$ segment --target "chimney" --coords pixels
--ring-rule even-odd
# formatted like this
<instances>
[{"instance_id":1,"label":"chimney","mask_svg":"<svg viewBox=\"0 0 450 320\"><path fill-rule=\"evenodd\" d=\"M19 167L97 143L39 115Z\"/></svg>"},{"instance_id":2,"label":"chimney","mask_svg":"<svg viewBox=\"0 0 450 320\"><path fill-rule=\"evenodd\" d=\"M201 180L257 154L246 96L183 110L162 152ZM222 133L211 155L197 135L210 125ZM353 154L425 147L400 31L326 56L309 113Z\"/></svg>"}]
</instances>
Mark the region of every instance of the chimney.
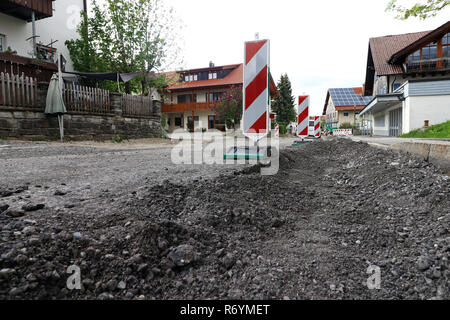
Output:
<instances>
[{"instance_id":1,"label":"chimney","mask_svg":"<svg viewBox=\"0 0 450 320\"><path fill-rule=\"evenodd\" d=\"M215 64L211 61L210 60L209 66L210 68L214 68L215 66Z\"/></svg>"}]
</instances>

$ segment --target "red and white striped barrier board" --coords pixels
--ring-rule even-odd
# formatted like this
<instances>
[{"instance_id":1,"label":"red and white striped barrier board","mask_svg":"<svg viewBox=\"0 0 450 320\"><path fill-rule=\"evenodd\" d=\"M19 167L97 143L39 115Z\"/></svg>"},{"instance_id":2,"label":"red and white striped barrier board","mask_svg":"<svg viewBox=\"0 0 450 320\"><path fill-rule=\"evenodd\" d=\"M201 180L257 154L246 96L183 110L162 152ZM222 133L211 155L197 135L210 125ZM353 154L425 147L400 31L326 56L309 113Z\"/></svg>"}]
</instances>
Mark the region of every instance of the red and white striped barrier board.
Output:
<instances>
[{"instance_id":1,"label":"red and white striped barrier board","mask_svg":"<svg viewBox=\"0 0 450 320\"><path fill-rule=\"evenodd\" d=\"M314 137L316 138L320 138L321 136L320 119L319 115L318 117L317 115L314 119Z\"/></svg>"},{"instance_id":2,"label":"red and white striped barrier board","mask_svg":"<svg viewBox=\"0 0 450 320\"><path fill-rule=\"evenodd\" d=\"M279 125L277 124L275 124L274 135L274 136L278 138L279 136Z\"/></svg>"},{"instance_id":3,"label":"red and white striped barrier board","mask_svg":"<svg viewBox=\"0 0 450 320\"><path fill-rule=\"evenodd\" d=\"M297 136L300 137L304 138L308 137L309 112L309 96L300 96L299 98L298 115Z\"/></svg>"},{"instance_id":4,"label":"red and white striped barrier board","mask_svg":"<svg viewBox=\"0 0 450 320\"><path fill-rule=\"evenodd\" d=\"M255 141L259 140L267 135L269 130L269 117L270 99L269 78L270 40L257 40L259 41L245 42L245 49L244 80L243 95L244 99L243 124L243 132L245 136Z\"/></svg>"}]
</instances>

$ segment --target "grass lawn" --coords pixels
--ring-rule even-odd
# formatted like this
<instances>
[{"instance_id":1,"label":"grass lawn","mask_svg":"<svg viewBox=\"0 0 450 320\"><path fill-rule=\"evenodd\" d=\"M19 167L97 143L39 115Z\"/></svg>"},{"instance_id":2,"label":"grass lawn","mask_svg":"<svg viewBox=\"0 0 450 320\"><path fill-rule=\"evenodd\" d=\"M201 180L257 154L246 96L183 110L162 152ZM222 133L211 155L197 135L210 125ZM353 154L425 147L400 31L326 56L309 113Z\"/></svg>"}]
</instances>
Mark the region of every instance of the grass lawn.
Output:
<instances>
[{"instance_id":1,"label":"grass lawn","mask_svg":"<svg viewBox=\"0 0 450 320\"><path fill-rule=\"evenodd\" d=\"M406 134L399 136L402 138L450 138L450 121L447 121L447 122L432 126L424 130L425 129L420 129L414 130Z\"/></svg>"}]
</instances>

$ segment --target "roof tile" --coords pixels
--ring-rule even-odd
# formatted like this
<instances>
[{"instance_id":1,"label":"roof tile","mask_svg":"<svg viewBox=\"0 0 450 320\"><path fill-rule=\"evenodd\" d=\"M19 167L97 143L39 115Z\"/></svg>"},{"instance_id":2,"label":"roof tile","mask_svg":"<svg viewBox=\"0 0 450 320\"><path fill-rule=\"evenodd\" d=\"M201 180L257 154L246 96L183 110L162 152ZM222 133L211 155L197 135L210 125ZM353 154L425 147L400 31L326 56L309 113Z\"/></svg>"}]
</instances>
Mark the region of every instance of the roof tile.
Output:
<instances>
[{"instance_id":1,"label":"roof tile","mask_svg":"<svg viewBox=\"0 0 450 320\"><path fill-rule=\"evenodd\" d=\"M167 88L169 90L174 90L191 89L205 87L223 86L236 85L242 85L243 81L243 64L239 64L229 75L222 79L214 79L197 81L185 82L178 82L172 85Z\"/></svg>"},{"instance_id":2,"label":"roof tile","mask_svg":"<svg viewBox=\"0 0 450 320\"><path fill-rule=\"evenodd\" d=\"M370 39L370 46L376 72L378 76L385 75L402 74L403 72L401 65L392 65L388 63L389 59L396 53L408 46L409 46L432 31L426 31L424 32L411 33L405 34L384 36Z\"/></svg>"}]
</instances>

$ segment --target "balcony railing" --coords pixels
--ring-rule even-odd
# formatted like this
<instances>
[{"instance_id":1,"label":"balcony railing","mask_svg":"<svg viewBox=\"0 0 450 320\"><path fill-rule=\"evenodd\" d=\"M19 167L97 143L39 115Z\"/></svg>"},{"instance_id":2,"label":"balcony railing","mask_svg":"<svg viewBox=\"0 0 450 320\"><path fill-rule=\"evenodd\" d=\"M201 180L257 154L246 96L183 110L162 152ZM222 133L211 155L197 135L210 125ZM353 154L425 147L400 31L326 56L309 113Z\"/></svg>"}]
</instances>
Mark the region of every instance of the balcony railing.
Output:
<instances>
[{"instance_id":1,"label":"balcony railing","mask_svg":"<svg viewBox=\"0 0 450 320\"><path fill-rule=\"evenodd\" d=\"M29 22L33 19L31 14L34 10L36 20L47 18L53 16L53 9L52 0L31 0L26 1L22 0L0 0L0 12Z\"/></svg>"},{"instance_id":2,"label":"balcony railing","mask_svg":"<svg viewBox=\"0 0 450 320\"><path fill-rule=\"evenodd\" d=\"M215 102L199 102L201 103L195 102L197 103L192 103L170 104L163 104L162 107L162 112L165 113L185 112L186 111L210 111L215 104Z\"/></svg>"},{"instance_id":3,"label":"balcony railing","mask_svg":"<svg viewBox=\"0 0 450 320\"><path fill-rule=\"evenodd\" d=\"M438 58L425 60L409 61L406 65L406 69L407 73L429 72L444 71L450 71L450 60L449 56L444 58Z\"/></svg>"}]
</instances>

